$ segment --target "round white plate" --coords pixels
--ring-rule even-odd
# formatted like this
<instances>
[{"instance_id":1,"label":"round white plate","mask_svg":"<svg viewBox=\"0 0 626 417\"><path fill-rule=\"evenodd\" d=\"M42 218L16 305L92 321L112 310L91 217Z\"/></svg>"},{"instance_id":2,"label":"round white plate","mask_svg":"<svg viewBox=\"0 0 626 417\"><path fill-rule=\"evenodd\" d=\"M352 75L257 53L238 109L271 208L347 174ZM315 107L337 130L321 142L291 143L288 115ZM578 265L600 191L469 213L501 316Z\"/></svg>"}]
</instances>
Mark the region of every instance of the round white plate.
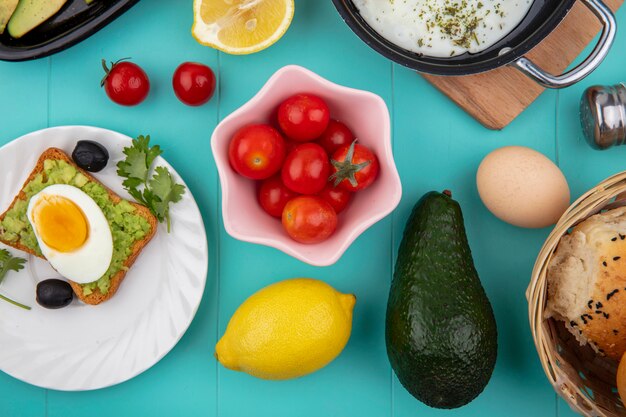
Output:
<instances>
[{"instance_id":1,"label":"round white plate","mask_svg":"<svg viewBox=\"0 0 626 417\"><path fill-rule=\"evenodd\" d=\"M182 201L171 206L172 228L168 235L165 225L159 225L157 233L138 258L114 297L99 306L88 306L76 300L68 307L58 310L46 310L35 302L35 286L39 281L60 276L44 261L29 255L26 268L18 273L10 272L0 287L0 293L32 307L30 312L0 301L0 370L27 383L50 389L73 391L98 389L126 381L153 366L173 348L188 328L199 306L205 285L208 266L207 240L201 214L188 188ZM0 214L6 210L35 165L41 153L50 147L60 148L70 155L78 140L94 140L104 145L110 153L110 160L106 168L93 176L124 198L132 199L123 189L121 180L116 173L116 163L123 158L123 147L130 146L131 138L113 131L92 127L68 126L45 129L25 135L0 148ZM182 183L182 179L164 159L158 158L155 164L168 167L177 182ZM9 248L13 254L25 257L24 253Z\"/></svg>"}]
</instances>

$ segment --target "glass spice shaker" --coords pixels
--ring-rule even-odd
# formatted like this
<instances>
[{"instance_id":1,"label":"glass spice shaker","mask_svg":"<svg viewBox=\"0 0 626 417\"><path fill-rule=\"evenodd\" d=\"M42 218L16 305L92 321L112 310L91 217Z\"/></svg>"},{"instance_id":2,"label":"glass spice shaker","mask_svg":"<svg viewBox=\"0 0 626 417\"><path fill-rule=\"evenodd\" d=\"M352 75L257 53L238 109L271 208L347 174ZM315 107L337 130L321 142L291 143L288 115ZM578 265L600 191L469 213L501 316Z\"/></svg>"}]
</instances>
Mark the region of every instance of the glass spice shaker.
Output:
<instances>
[{"instance_id":1,"label":"glass spice shaker","mask_svg":"<svg viewBox=\"0 0 626 417\"><path fill-rule=\"evenodd\" d=\"M621 145L626 143L626 85L623 83L611 86L593 86L586 89L582 96L580 104L580 116L582 128L586 139L590 145L594 148L603 150L616 145Z\"/></svg>"}]
</instances>

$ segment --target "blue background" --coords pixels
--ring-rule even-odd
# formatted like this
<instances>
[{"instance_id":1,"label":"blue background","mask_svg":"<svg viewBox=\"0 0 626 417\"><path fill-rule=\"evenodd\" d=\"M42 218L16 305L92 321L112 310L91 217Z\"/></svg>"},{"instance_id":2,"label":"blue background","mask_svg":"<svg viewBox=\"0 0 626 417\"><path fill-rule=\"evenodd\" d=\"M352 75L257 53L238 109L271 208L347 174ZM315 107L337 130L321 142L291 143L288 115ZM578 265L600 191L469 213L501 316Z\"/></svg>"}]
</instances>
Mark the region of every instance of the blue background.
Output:
<instances>
[{"instance_id":1,"label":"blue background","mask_svg":"<svg viewBox=\"0 0 626 417\"><path fill-rule=\"evenodd\" d=\"M68 393L33 388L0 372L0 417L145 416L363 416L569 416L574 414L556 395L543 374L529 331L525 292L536 255L549 231L517 229L494 218L480 202L475 185L475 172L480 161L489 151L505 145L526 145L545 154L563 169L575 198L606 177L626 168L626 147L602 152L591 150L581 136L577 107L582 90L593 83L611 84L626 80L626 33L621 31L609 57L591 77L568 90L546 92L503 132L487 131L411 70L391 63L365 46L341 20L329 0L296 0L296 16L287 34L270 49L248 56L230 56L197 44L191 36L192 1L144 0L122 17L83 43L52 57L25 63L0 63L0 145L31 131L55 125L87 124L113 129L132 136L149 133L165 150L165 156L183 176L202 209L210 246L210 269L203 301L194 323L175 349L153 368L125 384L94 392ZM398 210L363 234L336 265L326 268L313 268L273 249L236 241L222 228L220 190L209 142L212 130L220 120L248 100L276 70L287 64L300 64L337 83L374 92L383 97L391 111L395 156L405 192ZM499 356L493 378L482 395L468 406L452 411L432 410L411 397L401 386L388 365L384 343L384 311L396 252L409 211L426 191L451 189L462 206L477 268L494 308L499 328ZM212 357L213 347L235 309L249 294L270 283L295 276L308 276L325 280L340 290L358 295L352 338L342 355L324 370L297 380L282 382L263 381L221 368ZM148 101L132 109L111 103L98 85L102 75L100 59L114 60L128 56L143 67L151 78L152 88ZM219 88L210 104L194 109L177 102L171 87L171 75L182 61L206 62L218 74ZM626 25L626 12L618 12L618 23Z\"/></svg>"}]
</instances>

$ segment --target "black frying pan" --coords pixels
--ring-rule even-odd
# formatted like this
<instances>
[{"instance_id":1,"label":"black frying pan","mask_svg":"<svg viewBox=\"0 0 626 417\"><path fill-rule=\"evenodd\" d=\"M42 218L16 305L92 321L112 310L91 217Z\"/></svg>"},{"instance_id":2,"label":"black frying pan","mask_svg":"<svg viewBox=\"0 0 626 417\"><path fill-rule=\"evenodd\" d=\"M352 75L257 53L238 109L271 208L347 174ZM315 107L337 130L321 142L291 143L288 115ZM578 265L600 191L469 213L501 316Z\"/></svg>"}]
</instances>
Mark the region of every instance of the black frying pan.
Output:
<instances>
[{"instance_id":1,"label":"black frying pan","mask_svg":"<svg viewBox=\"0 0 626 417\"><path fill-rule=\"evenodd\" d=\"M580 64L564 74L555 76L542 70L523 56L550 34L565 17L577 0L534 0L529 13L517 27L500 41L486 50L472 54L468 53L448 58L429 57L406 50L388 41L371 28L360 15L352 0L332 0L335 6L346 23L366 44L384 56L403 65L421 72L439 75L469 75L494 69L506 65L512 65L543 86L550 88L562 88L576 83L591 73L602 61L607 54L613 42L616 31L616 23L613 13L601 0L581 0L597 17L603 25L603 30L597 45L589 56Z\"/></svg>"}]
</instances>

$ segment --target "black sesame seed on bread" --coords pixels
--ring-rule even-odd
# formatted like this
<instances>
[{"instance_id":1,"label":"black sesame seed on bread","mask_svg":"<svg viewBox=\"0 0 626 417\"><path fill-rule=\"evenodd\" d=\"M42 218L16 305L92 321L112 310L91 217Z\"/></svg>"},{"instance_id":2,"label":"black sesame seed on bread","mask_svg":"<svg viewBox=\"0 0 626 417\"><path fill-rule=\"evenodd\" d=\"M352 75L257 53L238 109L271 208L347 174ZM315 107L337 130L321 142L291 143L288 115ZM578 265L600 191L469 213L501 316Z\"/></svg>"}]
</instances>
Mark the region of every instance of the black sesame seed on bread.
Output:
<instances>
[{"instance_id":1,"label":"black sesame seed on bread","mask_svg":"<svg viewBox=\"0 0 626 417\"><path fill-rule=\"evenodd\" d=\"M563 236L550 262L547 278L548 282L548 295L546 315L564 321L567 327L578 339L581 344L589 343L597 352L619 361L626 350L626 206L590 217L575 227L570 234Z\"/></svg>"}]
</instances>

